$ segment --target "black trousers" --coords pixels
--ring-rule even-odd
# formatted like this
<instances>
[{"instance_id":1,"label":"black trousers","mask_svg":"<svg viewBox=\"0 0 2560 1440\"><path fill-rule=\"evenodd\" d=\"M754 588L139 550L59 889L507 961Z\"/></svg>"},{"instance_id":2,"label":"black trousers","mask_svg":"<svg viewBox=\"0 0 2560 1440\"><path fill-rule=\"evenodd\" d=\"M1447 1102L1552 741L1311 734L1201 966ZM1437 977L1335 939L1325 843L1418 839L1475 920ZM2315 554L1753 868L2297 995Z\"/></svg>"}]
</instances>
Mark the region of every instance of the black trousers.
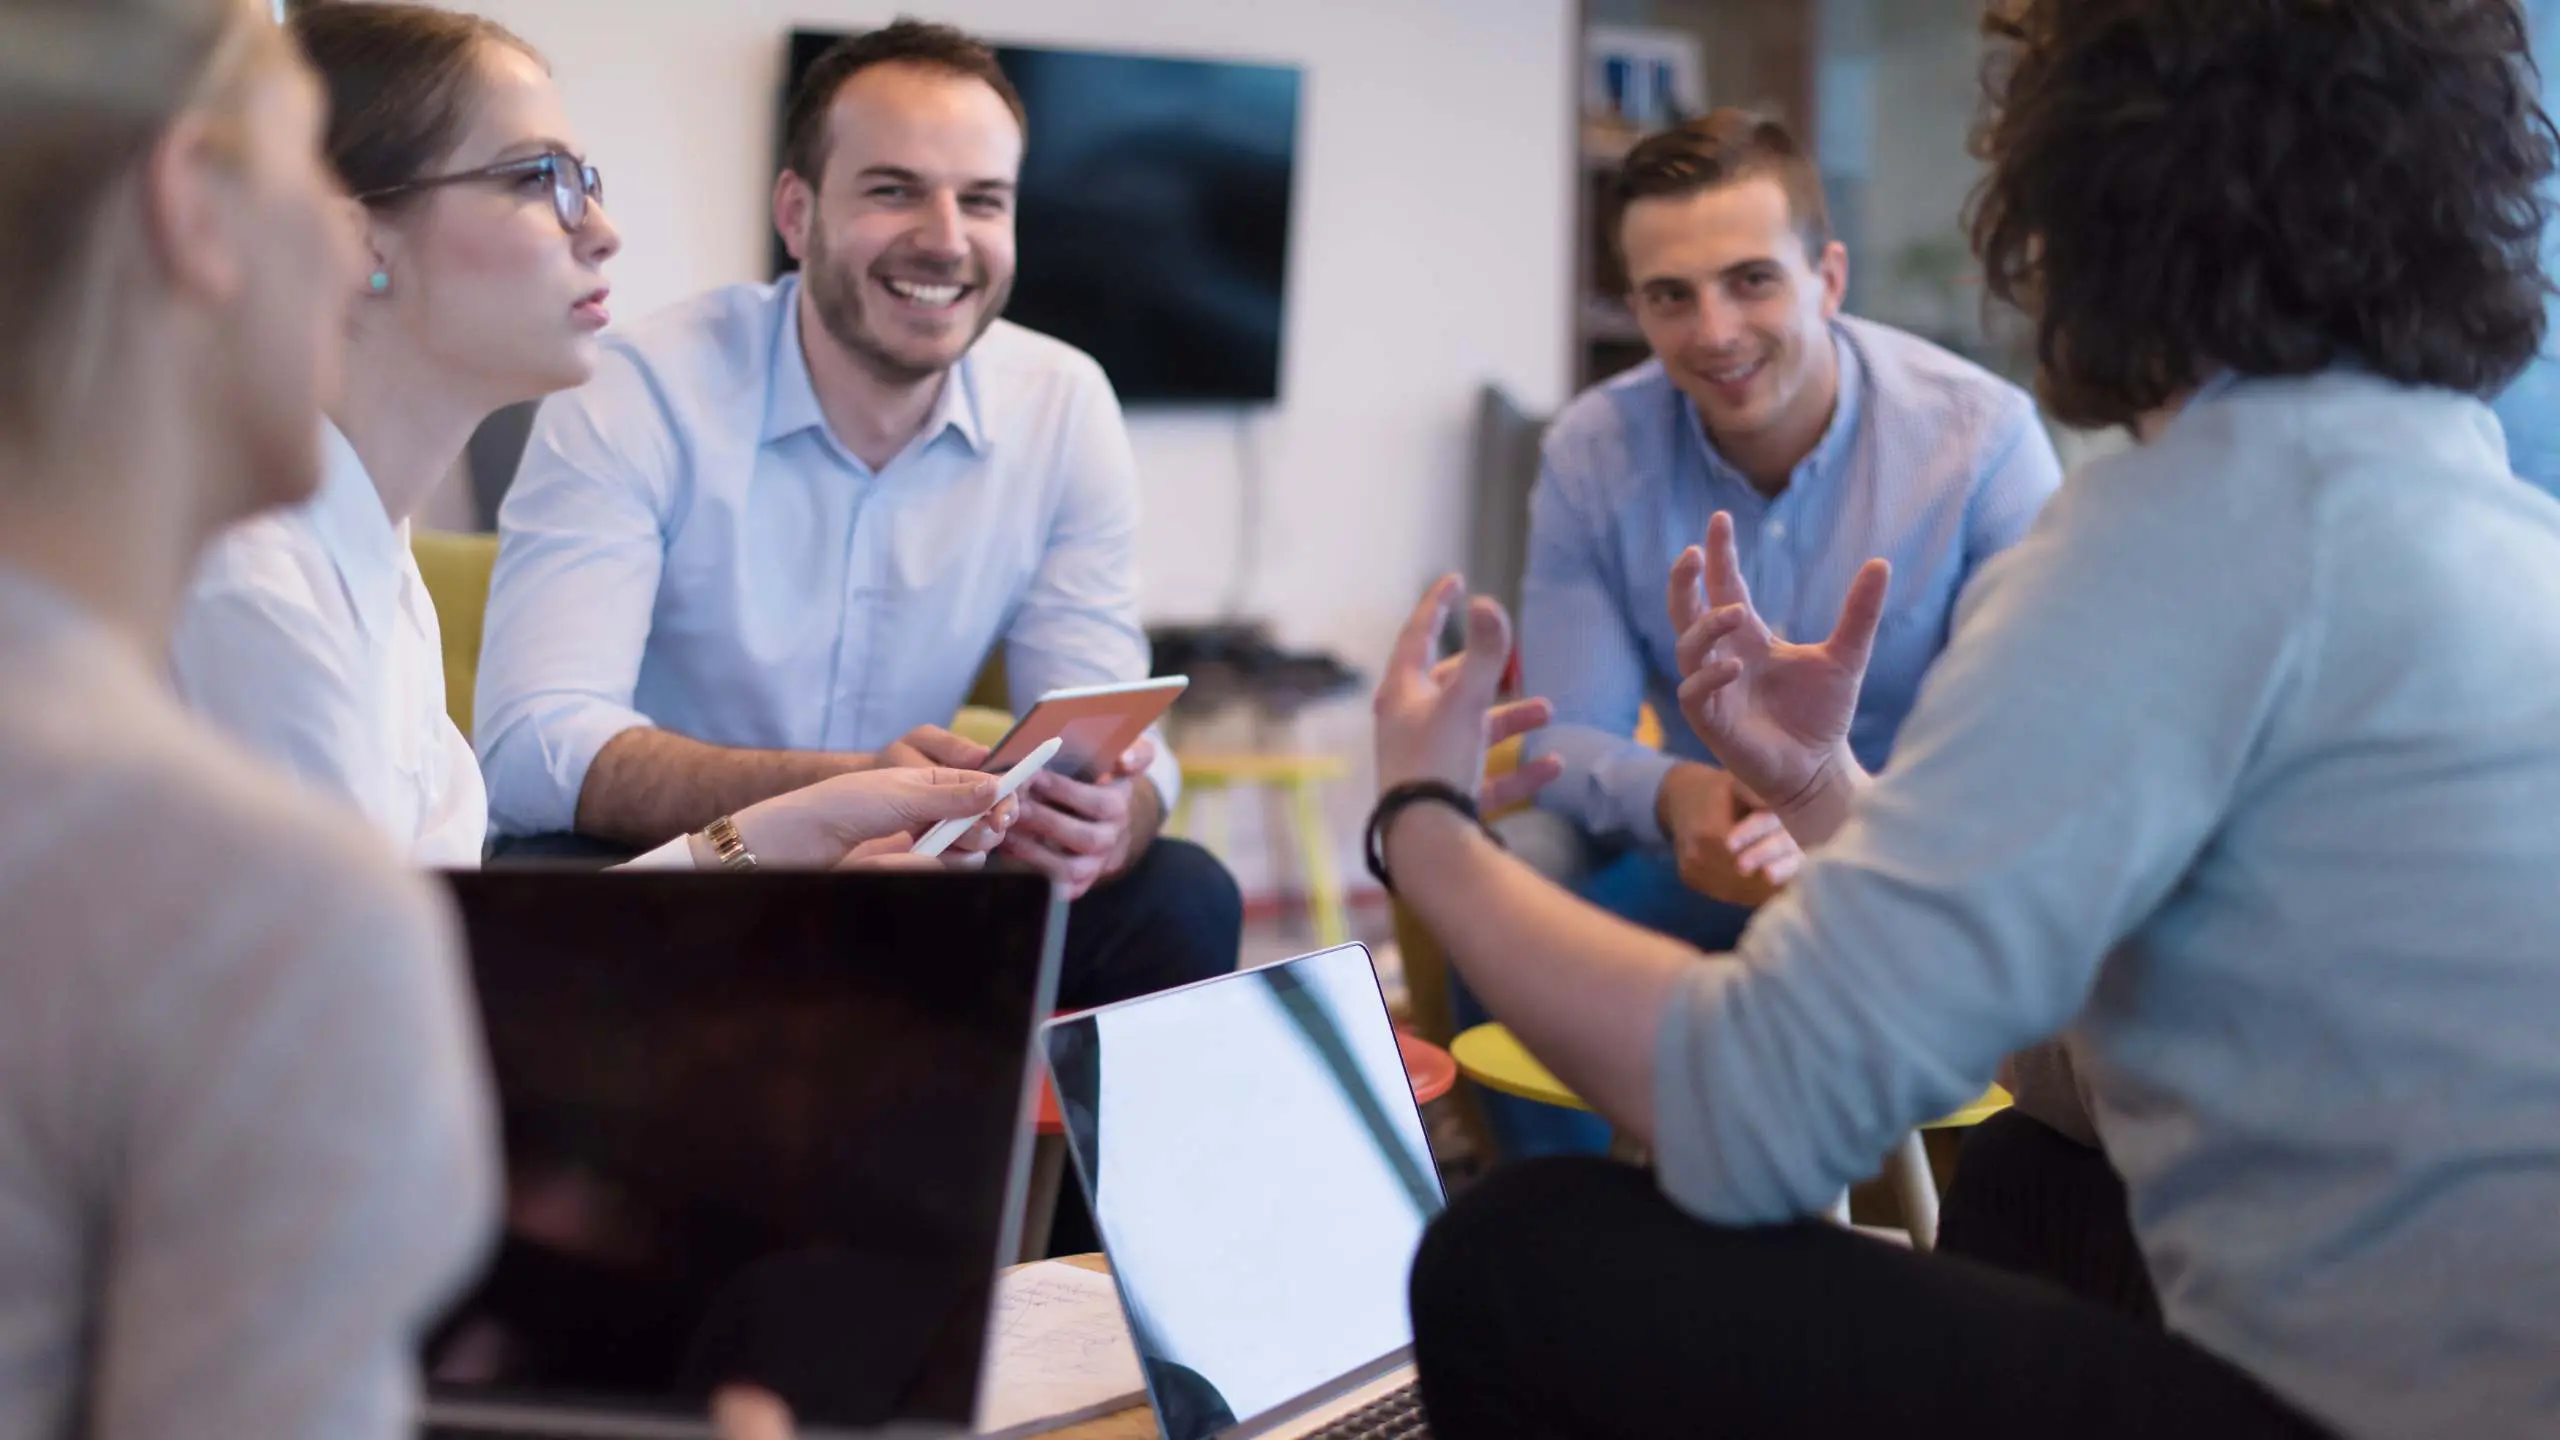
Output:
<instances>
[{"instance_id":1,"label":"black trousers","mask_svg":"<svg viewBox=\"0 0 2560 1440\"><path fill-rule=\"evenodd\" d=\"M1994 1115L1967 1132L1942 1209L1936 1250L2051 1283L2080 1298L2133 1319L2157 1325L2161 1314L2156 1293L2131 1228L2126 1190L2103 1151L2080 1143L2014 1109Z\"/></svg>"},{"instance_id":2,"label":"black trousers","mask_svg":"<svg viewBox=\"0 0 2560 1440\"><path fill-rule=\"evenodd\" d=\"M2325 1433L2231 1365L2164 1330L2115 1315L2048 1286L1950 1257L1918 1254L1820 1222L1745 1230L1704 1224L1673 1207L1647 1173L1611 1161L1577 1158L1534 1161L1496 1172L1459 1200L1425 1235L1410 1291L1423 1393L1437 1440L1491 1437L1842 1436L2074 1437L2262 1437L2279 1440Z\"/></svg>"},{"instance_id":3,"label":"black trousers","mask_svg":"<svg viewBox=\"0 0 2560 1440\"><path fill-rule=\"evenodd\" d=\"M1061 1010L1084 1009L1177 986L1233 970L1240 951L1242 900L1238 885L1222 863L1204 849L1184 840L1160 836L1128 871L1088 893L1070 908L1057 1003ZM630 858L636 851L579 835L555 834L499 839L492 864L565 861L602 866Z\"/></svg>"},{"instance_id":4,"label":"black trousers","mask_svg":"<svg viewBox=\"0 0 2560 1440\"><path fill-rule=\"evenodd\" d=\"M1166 837L1158 838L1128 871L1089 892L1070 907L1057 1002L1061 1011L1085 1009L1186 984L1234 970L1240 953L1243 904L1237 881L1214 855L1189 841Z\"/></svg>"}]
</instances>

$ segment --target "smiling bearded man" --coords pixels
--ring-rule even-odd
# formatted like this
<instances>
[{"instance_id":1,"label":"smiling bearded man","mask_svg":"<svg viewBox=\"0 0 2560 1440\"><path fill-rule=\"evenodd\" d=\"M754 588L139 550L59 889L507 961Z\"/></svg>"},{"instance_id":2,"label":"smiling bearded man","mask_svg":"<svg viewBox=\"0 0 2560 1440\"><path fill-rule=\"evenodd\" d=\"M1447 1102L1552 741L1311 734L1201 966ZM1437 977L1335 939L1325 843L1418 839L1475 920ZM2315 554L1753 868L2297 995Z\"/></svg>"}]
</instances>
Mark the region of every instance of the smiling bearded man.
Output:
<instances>
[{"instance_id":1,"label":"smiling bearded man","mask_svg":"<svg viewBox=\"0 0 2560 1440\"><path fill-rule=\"evenodd\" d=\"M1021 102L985 45L947 27L905 21L846 40L814 63L791 99L772 216L801 273L769 286L726 286L609 337L595 381L545 405L506 504L478 684L477 739L501 853L642 848L823 777L880 765L984 766L986 751L943 730L1000 642L1017 712L1050 689L1145 679L1151 659L1137 616L1136 471L1116 398L1098 364L1078 350L999 319L1015 278L1014 203L1027 132ZM1156 835L1179 790L1173 758L1151 736L1090 781L1046 773L1030 785L1002 855L1048 874L1073 897L1058 1000L1069 1009L1100 1004L1232 969L1242 912L1233 878L1203 849Z\"/></svg>"}]
</instances>

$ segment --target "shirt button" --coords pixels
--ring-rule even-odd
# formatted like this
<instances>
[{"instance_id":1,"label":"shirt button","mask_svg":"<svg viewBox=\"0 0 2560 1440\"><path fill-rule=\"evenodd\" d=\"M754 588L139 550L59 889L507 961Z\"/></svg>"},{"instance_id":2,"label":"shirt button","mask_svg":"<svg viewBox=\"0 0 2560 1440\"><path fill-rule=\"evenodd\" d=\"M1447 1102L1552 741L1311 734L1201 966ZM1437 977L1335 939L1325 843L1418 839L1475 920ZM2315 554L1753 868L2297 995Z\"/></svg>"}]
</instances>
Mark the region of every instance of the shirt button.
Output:
<instances>
[{"instance_id":1,"label":"shirt button","mask_svg":"<svg viewBox=\"0 0 2560 1440\"><path fill-rule=\"evenodd\" d=\"M1767 528L1769 537L1774 540L1782 541L1786 538L1787 527L1784 521L1772 521Z\"/></svg>"}]
</instances>

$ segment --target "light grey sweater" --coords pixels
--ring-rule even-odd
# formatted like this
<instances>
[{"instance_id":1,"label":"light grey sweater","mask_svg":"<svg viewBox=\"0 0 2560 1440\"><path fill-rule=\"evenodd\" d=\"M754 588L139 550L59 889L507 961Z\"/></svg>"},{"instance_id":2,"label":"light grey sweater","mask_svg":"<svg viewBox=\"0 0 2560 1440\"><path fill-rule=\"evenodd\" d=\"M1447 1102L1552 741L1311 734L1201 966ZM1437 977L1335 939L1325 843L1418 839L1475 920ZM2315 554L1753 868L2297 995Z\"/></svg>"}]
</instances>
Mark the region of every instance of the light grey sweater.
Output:
<instances>
[{"instance_id":1,"label":"light grey sweater","mask_svg":"<svg viewBox=\"0 0 2560 1440\"><path fill-rule=\"evenodd\" d=\"M1740 966L1698 966L1660 1030L1658 1145L1663 1186L1696 1215L1745 1222L1813 1212L1874 1164L1905 1128L1974 1095L2001 1057L2078 1019L2075 1052L2171 1325L2352 1437L2560 1435L2560 505L2510 477L2496 421L2473 400L2336 374L2244 383L2192 405L2156 443L2094 464L2068 482L2031 533L1972 585L1893 759L1844 828L1743 938Z\"/></svg>"},{"instance_id":2,"label":"light grey sweater","mask_svg":"<svg viewBox=\"0 0 2560 1440\"><path fill-rule=\"evenodd\" d=\"M452 928L424 882L354 817L309 800L184 717L147 660L50 591L0 570L0 1203L0 1440L363 1440L412 1433L417 1331L475 1260L495 1218L495 1121Z\"/></svg>"}]
</instances>

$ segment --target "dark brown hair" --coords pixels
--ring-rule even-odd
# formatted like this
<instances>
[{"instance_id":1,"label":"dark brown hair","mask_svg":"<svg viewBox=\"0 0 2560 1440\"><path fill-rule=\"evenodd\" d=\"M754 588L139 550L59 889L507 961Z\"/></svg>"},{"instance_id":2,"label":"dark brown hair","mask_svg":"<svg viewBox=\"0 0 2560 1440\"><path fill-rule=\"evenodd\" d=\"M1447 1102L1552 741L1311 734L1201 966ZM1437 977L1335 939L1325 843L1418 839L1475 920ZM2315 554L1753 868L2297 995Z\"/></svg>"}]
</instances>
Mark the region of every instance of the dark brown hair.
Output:
<instances>
[{"instance_id":1,"label":"dark brown hair","mask_svg":"<svg viewBox=\"0 0 2560 1440\"><path fill-rule=\"evenodd\" d=\"M1618 219L1616 233L1622 234L1626 209L1636 201L1654 198L1682 198L1747 179L1765 176L1777 180L1786 194L1790 216L1805 244L1808 257L1818 257L1834 239L1817 168L1787 128L1775 118L1727 106L1646 138L1629 153L1613 187Z\"/></svg>"},{"instance_id":2,"label":"dark brown hair","mask_svg":"<svg viewBox=\"0 0 2560 1440\"><path fill-rule=\"evenodd\" d=\"M827 114L844 85L862 71L881 64L906 64L982 81L995 91L1027 134L1027 118L1021 99L988 46L956 28L902 17L888 26L841 40L809 65L792 92L784 126L783 163L786 170L801 177L813 190L818 188L831 151Z\"/></svg>"},{"instance_id":3,"label":"dark brown hair","mask_svg":"<svg viewBox=\"0 0 2560 1440\"><path fill-rule=\"evenodd\" d=\"M452 153L463 137L477 92L483 47L510 47L538 60L538 53L502 25L474 15L408 3L307 3L294 7L287 27L323 80L329 99L325 148L328 159L349 192L359 196L420 179Z\"/></svg>"},{"instance_id":4,"label":"dark brown hair","mask_svg":"<svg viewBox=\"0 0 2560 1440\"><path fill-rule=\"evenodd\" d=\"M2017 305L2034 320L2040 396L2059 419L2084 426L2127 424L2224 368L2246 375L2306 374L2349 362L2396 381L2486 395L2500 389L2537 353L2547 284L2537 256L2556 136L2540 108L2523 19L2512 0L2006 0L1987 16L1986 108L1973 147L1990 168L1970 200L1970 230L1990 296Z\"/></svg>"}]
</instances>

